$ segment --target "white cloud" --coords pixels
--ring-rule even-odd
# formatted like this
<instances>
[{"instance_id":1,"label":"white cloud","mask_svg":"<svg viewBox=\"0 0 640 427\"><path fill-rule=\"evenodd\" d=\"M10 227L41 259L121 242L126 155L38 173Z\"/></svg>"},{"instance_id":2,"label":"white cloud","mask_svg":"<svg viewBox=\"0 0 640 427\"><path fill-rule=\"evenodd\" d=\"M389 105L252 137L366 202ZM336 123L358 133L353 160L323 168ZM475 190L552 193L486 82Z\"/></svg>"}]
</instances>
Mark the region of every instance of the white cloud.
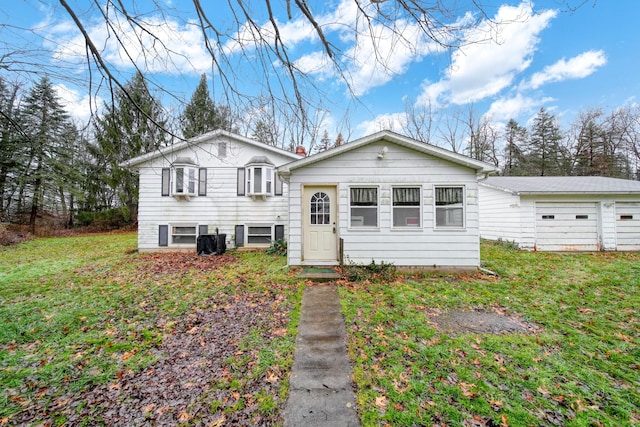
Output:
<instances>
[{"instance_id":1,"label":"white cloud","mask_svg":"<svg viewBox=\"0 0 640 427\"><path fill-rule=\"evenodd\" d=\"M485 115L493 121L506 121L512 118L516 118L523 114L529 113L548 102L552 101L552 98L547 98L537 99L524 96L519 93L515 96L510 98L501 98L493 102Z\"/></svg>"},{"instance_id":2,"label":"white cloud","mask_svg":"<svg viewBox=\"0 0 640 427\"><path fill-rule=\"evenodd\" d=\"M82 95L76 90L70 88L61 83L54 86L62 105L74 120L81 125L87 124L92 114L92 110L95 112L98 105L102 105L102 99L98 97L92 97L87 94Z\"/></svg>"},{"instance_id":3,"label":"white cloud","mask_svg":"<svg viewBox=\"0 0 640 427\"><path fill-rule=\"evenodd\" d=\"M452 53L452 63L445 76L441 81L426 86L419 99L434 99L435 94L454 104L462 104L474 102L496 94L511 84L516 76L529 67L541 32L556 15L557 11L549 10L534 15L529 2L523 2L518 7L502 5L493 19L484 21L478 26L465 34L465 45Z\"/></svg>"},{"instance_id":4,"label":"white cloud","mask_svg":"<svg viewBox=\"0 0 640 427\"><path fill-rule=\"evenodd\" d=\"M600 50L596 51L590 50L568 60L562 59L552 65L545 67L543 71L535 73L524 87L536 89L547 83L587 77L607 62L604 52Z\"/></svg>"},{"instance_id":5,"label":"white cloud","mask_svg":"<svg viewBox=\"0 0 640 427\"><path fill-rule=\"evenodd\" d=\"M361 135L369 135L384 130L389 130L404 134L403 130L407 127L407 119L406 115L403 111L402 113L397 113L383 114L379 115L372 120L362 122L355 127Z\"/></svg>"},{"instance_id":6,"label":"white cloud","mask_svg":"<svg viewBox=\"0 0 640 427\"><path fill-rule=\"evenodd\" d=\"M104 59L116 67L127 69L133 69L132 61L142 72L177 74L188 72L201 73L211 69L211 59L209 54L204 48L204 43L201 31L194 21L182 24L177 21L160 17L151 17L145 20L146 27L154 29L151 35L137 27L132 27L122 16L112 15L110 22L113 28L107 28L104 22L100 21L86 26L87 32ZM69 22L65 21L52 26L51 32L49 45L53 50L53 59L60 61L67 61L79 64L86 63L86 54L85 40Z\"/></svg>"}]
</instances>

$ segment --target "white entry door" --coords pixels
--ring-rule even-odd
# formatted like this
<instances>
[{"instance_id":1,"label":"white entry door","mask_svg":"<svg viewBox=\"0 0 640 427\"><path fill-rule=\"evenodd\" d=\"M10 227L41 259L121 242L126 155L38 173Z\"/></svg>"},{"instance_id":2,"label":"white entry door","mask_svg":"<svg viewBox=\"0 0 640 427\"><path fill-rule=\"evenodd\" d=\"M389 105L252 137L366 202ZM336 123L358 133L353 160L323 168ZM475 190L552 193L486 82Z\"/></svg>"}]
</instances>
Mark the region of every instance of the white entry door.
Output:
<instances>
[{"instance_id":1,"label":"white entry door","mask_svg":"<svg viewBox=\"0 0 640 427\"><path fill-rule=\"evenodd\" d=\"M337 205L336 189L334 186L318 187L304 187L303 198L303 260L305 263L334 264L338 261L336 217Z\"/></svg>"}]
</instances>

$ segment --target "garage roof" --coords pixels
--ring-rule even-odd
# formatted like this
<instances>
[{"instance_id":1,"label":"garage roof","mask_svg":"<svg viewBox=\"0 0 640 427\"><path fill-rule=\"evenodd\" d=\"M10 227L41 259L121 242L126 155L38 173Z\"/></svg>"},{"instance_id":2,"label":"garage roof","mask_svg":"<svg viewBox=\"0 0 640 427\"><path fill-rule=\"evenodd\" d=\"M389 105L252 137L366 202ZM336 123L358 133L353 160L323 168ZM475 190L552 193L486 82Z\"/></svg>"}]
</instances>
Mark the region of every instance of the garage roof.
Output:
<instances>
[{"instance_id":1,"label":"garage roof","mask_svg":"<svg viewBox=\"0 0 640 427\"><path fill-rule=\"evenodd\" d=\"M595 176L547 176L525 177L510 177L490 177L480 182L480 184L489 187L518 194L636 194L640 195L640 181L636 181L623 179Z\"/></svg>"}]
</instances>

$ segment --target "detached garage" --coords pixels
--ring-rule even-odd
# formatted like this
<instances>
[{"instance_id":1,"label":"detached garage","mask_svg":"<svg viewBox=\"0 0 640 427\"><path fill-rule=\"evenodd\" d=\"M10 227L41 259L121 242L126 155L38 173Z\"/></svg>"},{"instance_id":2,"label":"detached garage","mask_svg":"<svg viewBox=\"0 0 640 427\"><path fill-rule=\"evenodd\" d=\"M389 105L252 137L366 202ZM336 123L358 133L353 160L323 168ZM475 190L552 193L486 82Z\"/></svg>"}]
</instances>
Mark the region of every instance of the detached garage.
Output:
<instances>
[{"instance_id":1,"label":"detached garage","mask_svg":"<svg viewBox=\"0 0 640 427\"><path fill-rule=\"evenodd\" d=\"M491 177L480 182L479 189L480 234L482 238L493 240L500 239L517 243L522 249L541 251L583 251L616 250L621 251L640 250L640 182L628 180L603 177Z\"/></svg>"}]
</instances>

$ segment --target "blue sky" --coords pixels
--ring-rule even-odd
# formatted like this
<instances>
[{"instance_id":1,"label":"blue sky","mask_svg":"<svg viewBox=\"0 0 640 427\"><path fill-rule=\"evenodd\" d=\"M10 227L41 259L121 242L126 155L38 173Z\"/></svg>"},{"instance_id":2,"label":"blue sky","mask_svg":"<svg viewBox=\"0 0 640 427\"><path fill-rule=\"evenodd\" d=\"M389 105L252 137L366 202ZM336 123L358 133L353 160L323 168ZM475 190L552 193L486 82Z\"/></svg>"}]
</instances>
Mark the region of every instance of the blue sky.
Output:
<instances>
[{"instance_id":1,"label":"blue sky","mask_svg":"<svg viewBox=\"0 0 640 427\"><path fill-rule=\"evenodd\" d=\"M371 42L344 29L358 20L355 0L308 1L329 40L339 48L338 59L351 85L352 92L331 67L309 25L295 14L289 20L283 8L275 10L283 38L292 59L318 89L307 92L310 99L322 92L322 127L334 137L340 131L352 139L385 128L401 132L407 106L420 111L428 106L443 118L472 109L476 117L484 116L499 127L512 117L525 125L541 107L550 110L567 126L580 110L601 108L607 111L626 104L635 104L640 93L640 32L635 27L640 16L640 3L636 0L551 0L531 2L508 1L492 3L478 29L460 33L469 43L459 49L443 50L429 44L410 22L399 20L393 23L403 30L403 40L394 39L381 27L372 29L379 37L378 51L385 60L385 68L374 62ZM86 120L90 111L84 51L77 29L59 3L25 0L0 5L0 21L11 25L0 28L0 46L4 51L31 49L30 62L41 62L40 70L52 70L64 65L63 71L52 77L72 113L80 120ZM204 71L215 84L221 77L212 71L201 34L191 20L195 18L192 2L158 1L170 11L163 17L151 8L153 2L137 1L131 10L143 13L147 22L152 23L168 49L179 54L161 54L149 63L148 76L157 84L176 94L178 99L163 95L163 104L169 108L180 109L179 98L187 101ZM237 43L222 38L223 48L230 59L236 85L248 94L259 95L265 88L265 76L254 72L260 58L251 47L244 46L244 55ZM130 75L133 69L111 42L89 2L69 0L90 32L104 47L105 57L123 79ZM213 22L237 39L243 29L232 25L226 2L202 2ZM264 2L255 0L251 12L258 24L267 27L268 22L260 5ZM39 76L16 70L14 74L24 81ZM387 0L374 6L393 10L395 0ZM270 58L272 80L278 73L278 65ZM108 96L104 91L92 98L99 103ZM491 22L510 22L499 26L489 26ZM283 7L284 1L271 1L277 7ZM361 6L375 7L367 1L360 1ZM462 10L450 22L463 17ZM580 6L573 12L567 5ZM445 126L440 118L436 126Z\"/></svg>"}]
</instances>

